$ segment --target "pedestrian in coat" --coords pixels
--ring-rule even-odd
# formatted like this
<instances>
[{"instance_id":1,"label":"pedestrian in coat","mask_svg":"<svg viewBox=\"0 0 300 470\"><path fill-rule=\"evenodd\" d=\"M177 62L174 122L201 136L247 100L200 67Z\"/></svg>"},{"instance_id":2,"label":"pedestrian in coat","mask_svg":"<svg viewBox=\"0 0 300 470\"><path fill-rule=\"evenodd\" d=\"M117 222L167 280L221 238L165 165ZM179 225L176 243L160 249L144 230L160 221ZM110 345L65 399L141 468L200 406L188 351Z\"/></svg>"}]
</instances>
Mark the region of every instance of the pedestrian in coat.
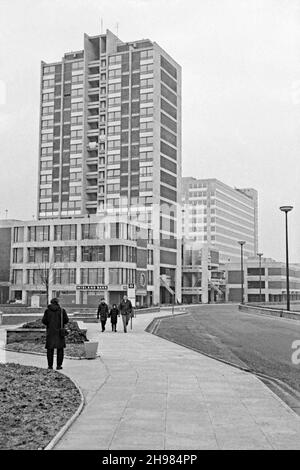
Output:
<instances>
[{"instance_id":1,"label":"pedestrian in coat","mask_svg":"<svg viewBox=\"0 0 300 470\"><path fill-rule=\"evenodd\" d=\"M57 365L56 369L58 370L62 369L63 360L64 356L64 349L66 346L65 337L61 335L61 330L69 321L67 314L65 309L61 308L56 298L53 298L45 311L42 319L42 323L46 326L46 343L45 348L47 349L47 353L48 369L53 369L54 349L58 350L57 351Z\"/></svg>"},{"instance_id":2,"label":"pedestrian in coat","mask_svg":"<svg viewBox=\"0 0 300 470\"><path fill-rule=\"evenodd\" d=\"M97 319L101 318L100 319L100 320L102 328L102 332L104 332L107 319L109 312L108 306L106 303L104 298L102 298L98 308L97 315Z\"/></svg>"},{"instance_id":3,"label":"pedestrian in coat","mask_svg":"<svg viewBox=\"0 0 300 470\"><path fill-rule=\"evenodd\" d=\"M111 318L112 330L113 332L117 332L116 328L118 319L118 316L120 316L119 310L116 304L113 304L111 311L110 309L109 317Z\"/></svg>"},{"instance_id":4,"label":"pedestrian in coat","mask_svg":"<svg viewBox=\"0 0 300 470\"><path fill-rule=\"evenodd\" d=\"M122 316L123 325L124 329L124 333L128 332L127 331L127 327L132 314L132 304L130 300L128 299L127 295L124 295L122 300L119 306L119 310Z\"/></svg>"}]
</instances>

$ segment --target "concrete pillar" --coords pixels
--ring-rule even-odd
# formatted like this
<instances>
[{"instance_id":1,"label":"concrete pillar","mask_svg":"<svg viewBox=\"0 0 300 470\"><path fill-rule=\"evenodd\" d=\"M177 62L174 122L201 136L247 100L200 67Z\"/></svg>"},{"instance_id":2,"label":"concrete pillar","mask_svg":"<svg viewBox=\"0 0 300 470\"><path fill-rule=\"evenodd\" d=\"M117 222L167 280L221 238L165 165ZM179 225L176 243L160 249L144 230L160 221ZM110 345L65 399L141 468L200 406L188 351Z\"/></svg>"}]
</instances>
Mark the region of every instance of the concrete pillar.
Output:
<instances>
[{"instance_id":1,"label":"concrete pillar","mask_svg":"<svg viewBox=\"0 0 300 470\"><path fill-rule=\"evenodd\" d=\"M28 227L24 225L24 236L23 255L23 280L22 299L22 303L27 304L28 298L28 293L25 287L27 283L27 272L26 268L28 260L28 250L27 246L28 238Z\"/></svg>"},{"instance_id":2,"label":"concrete pillar","mask_svg":"<svg viewBox=\"0 0 300 470\"><path fill-rule=\"evenodd\" d=\"M202 259L201 263L202 271L202 279L201 283L202 289L202 303L208 303L208 254L208 250L207 246L203 246L201 252L202 250L202 255L201 259Z\"/></svg>"},{"instance_id":3,"label":"concrete pillar","mask_svg":"<svg viewBox=\"0 0 300 470\"><path fill-rule=\"evenodd\" d=\"M82 292L78 289L76 289L76 293L75 294L76 298L75 302L76 300L76 304L80 304L81 303L80 292ZM79 268L77 268L76 271L76 276L77 278L77 273L79 270Z\"/></svg>"},{"instance_id":4,"label":"concrete pillar","mask_svg":"<svg viewBox=\"0 0 300 470\"><path fill-rule=\"evenodd\" d=\"M81 229L81 224L77 222L77 227L76 231L77 235L76 256L76 285L80 285L81 283L81 273L80 268L82 259L81 258L81 234L82 236ZM76 299L76 304L81 304L81 291L77 289L76 290L76 295L75 293Z\"/></svg>"},{"instance_id":5,"label":"concrete pillar","mask_svg":"<svg viewBox=\"0 0 300 470\"><path fill-rule=\"evenodd\" d=\"M265 302L269 302L269 292L265 291L266 292L261 291L263 292L261 293L265 293Z\"/></svg>"},{"instance_id":6,"label":"concrete pillar","mask_svg":"<svg viewBox=\"0 0 300 470\"><path fill-rule=\"evenodd\" d=\"M27 304L28 294L25 288L24 290L23 288L22 293L22 302L23 304Z\"/></svg>"},{"instance_id":7,"label":"concrete pillar","mask_svg":"<svg viewBox=\"0 0 300 470\"><path fill-rule=\"evenodd\" d=\"M215 303L214 297L215 293L214 289L212 287L210 290L210 301L211 303Z\"/></svg>"},{"instance_id":8,"label":"concrete pillar","mask_svg":"<svg viewBox=\"0 0 300 470\"><path fill-rule=\"evenodd\" d=\"M49 250L49 275L48 280L49 278L49 290L47 302L50 302L51 298L53 298L54 292L53 282L54 280L54 265L53 267L54 261L54 246L52 245L50 245ZM54 226L51 226L50 229L50 238L52 241L54 237L51 236L51 232L54 235Z\"/></svg>"},{"instance_id":9,"label":"concrete pillar","mask_svg":"<svg viewBox=\"0 0 300 470\"><path fill-rule=\"evenodd\" d=\"M80 285L81 283L81 277L80 266L78 262L78 261L77 261L76 272L76 285ZM80 304L81 302L80 290L76 288L76 304ZM77 260L78 260L78 251L80 251L80 247L77 247Z\"/></svg>"},{"instance_id":10,"label":"concrete pillar","mask_svg":"<svg viewBox=\"0 0 300 470\"><path fill-rule=\"evenodd\" d=\"M177 247L177 262L176 271L175 286L176 298L181 304L182 300L182 252L183 248L182 219L182 211L181 200L180 203L175 205L176 217L176 223L177 231L176 229ZM180 194L181 187L179 188L179 194Z\"/></svg>"},{"instance_id":11,"label":"concrete pillar","mask_svg":"<svg viewBox=\"0 0 300 470\"><path fill-rule=\"evenodd\" d=\"M107 304L109 304L110 300L109 283L109 265L108 267L105 263L104 268L104 284L108 286L108 289L101 292L100 293L101 297L104 297ZM105 260L109 260L110 258L109 246L108 244L105 248Z\"/></svg>"},{"instance_id":12,"label":"concrete pillar","mask_svg":"<svg viewBox=\"0 0 300 470\"><path fill-rule=\"evenodd\" d=\"M153 301L154 305L160 304L160 225L159 227L160 219L160 207L159 202L153 204L152 226L153 234L153 246L152 244L153 252L153 281L154 285L153 296ZM159 188L158 190L157 190L159 195ZM159 181L160 176L157 180Z\"/></svg>"}]
</instances>

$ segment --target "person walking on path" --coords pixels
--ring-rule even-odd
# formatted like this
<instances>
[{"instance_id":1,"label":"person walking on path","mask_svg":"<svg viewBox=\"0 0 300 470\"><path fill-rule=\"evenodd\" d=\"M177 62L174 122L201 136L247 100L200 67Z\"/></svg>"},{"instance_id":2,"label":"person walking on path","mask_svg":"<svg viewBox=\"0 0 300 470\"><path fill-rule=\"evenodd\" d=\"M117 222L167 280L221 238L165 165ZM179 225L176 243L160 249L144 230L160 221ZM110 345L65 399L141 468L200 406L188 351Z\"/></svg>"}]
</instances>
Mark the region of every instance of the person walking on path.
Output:
<instances>
[{"instance_id":1,"label":"person walking on path","mask_svg":"<svg viewBox=\"0 0 300 470\"><path fill-rule=\"evenodd\" d=\"M47 349L47 353L48 369L53 369L54 349L58 350L57 351L57 365L56 369L58 370L62 369L63 360L64 356L64 349L66 346L64 330L64 326L69 322L69 319L65 310L66 309L61 308L56 298L53 298L45 311L42 319L42 323L46 326L46 343L45 348Z\"/></svg>"},{"instance_id":2,"label":"person walking on path","mask_svg":"<svg viewBox=\"0 0 300 470\"><path fill-rule=\"evenodd\" d=\"M116 304L113 304L111 311L110 309L109 317L111 318L112 330L113 332L117 332L116 328L118 319L118 316L120 316L119 310Z\"/></svg>"},{"instance_id":3,"label":"person walking on path","mask_svg":"<svg viewBox=\"0 0 300 470\"><path fill-rule=\"evenodd\" d=\"M105 331L105 327L109 311L108 306L106 303L104 298L102 298L98 308L97 315L97 319L101 318L100 319L103 333Z\"/></svg>"},{"instance_id":4,"label":"person walking on path","mask_svg":"<svg viewBox=\"0 0 300 470\"><path fill-rule=\"evenodd\" d=\"M130 318L132 314L132 304L130 300L128 299L127 295L124 295L119 307L120 312L122 316L123 325L124 329L124 333L128 332L127 331L127 326Z\"/></svg>"}]
</instances>

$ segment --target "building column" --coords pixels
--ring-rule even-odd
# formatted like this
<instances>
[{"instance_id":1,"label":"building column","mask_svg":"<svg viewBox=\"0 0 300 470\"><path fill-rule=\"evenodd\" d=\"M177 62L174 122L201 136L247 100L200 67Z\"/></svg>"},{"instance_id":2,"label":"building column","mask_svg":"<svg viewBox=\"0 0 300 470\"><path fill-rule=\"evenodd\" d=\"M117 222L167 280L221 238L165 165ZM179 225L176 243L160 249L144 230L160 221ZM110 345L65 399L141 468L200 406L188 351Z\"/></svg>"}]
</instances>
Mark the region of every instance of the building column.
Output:
<instances>
[{"instance_id":1,"label":"building column","mask_svg":"<svg viewBox=\"0 0 300 470\"><path fill-rule=\"evenodd\" d=\"M153 273L153 282L154 286L153 293L153 304L155 305L159 305L160 303L160 251L159 246L157 243L156 246L154 244L153 249L153 262L154 266Z\"/></svg>"},{"instance_id":2,"label":"building column","mask_svg":"<svg viewBox=\"0 0 300 470\"><path fill-rule=\"evenodd\" d=\"M76 285L80 285L81 283L81 277L80 268L82 259L81 258L81 224L77 222L76 234L77 238L76 253ZM76 304L81 304L81 292L80 290L76 288L76 295L75 293L76 299Z\"/></svg>"},{"instance_id":3,"label":"building column","mask_svg":"<svg viewBox=\"0 0 300 470\"><path fill-rule=\"evenodd\" d=\"M201 259L202 277L201 281L202 299L202 303L208 304L208 250L207 246L203 246L201 252L202 254Z\"/></svg>"},{"instance_id":4,"label":"building column","mask_svg":"<svg viewBox=\"0 0 300 470\"><path fill-rule=\"evenodd\" d=\"M23 304L27 304L28 299L28 295L27 290L25 287L27 283L27 272L26 267L28 259L28 253L27 248L28 247L24 246L23 251L23 273L22 298L22 302Z\"/></svg>"},{"instance_id":5,"label":"building column","mask_svg":"<svg viewBox=\"0 0 300 470\"><path fill-rule=\"evenodd\" d=\"M109 267L106 262L108 260L110 260L110 247L111 246L107 245L105 247L105 256L104 275L104 284L108 286L108 289L101 292L100 293L102 298L102 295L105 299L105 301L108 305L110 301L109 282Z\"/></svg>"},{"instance_id":6,"label":"building column","mask_svg":"<svg viewBox=\"0 0 300 470\"><path fill-rule=\"evenodd\" d=\"M53 287L54 271L54 266L53 268L54 260L54 247L52 243L49 247L49 278L48 276L49 282L49 294L48 292L49 298L47 299L47 303L50 302L51 298L53 298L54 286ZM50 225L50 240L54 240L54 225Z\"/></svg>"},{"instance_id":7,"label":"building column","mask_svg":"<svg viewBox=\"0 0 300 470\"><path fill-rule=\"evenodd\" d=\"M79 285L81 280L80 277L80 268L78 265L76 268L76 285ZM81 302L81 292L80 290L76 288L76 304L80 304Z\"/></svg>"},{"instance_id":8,"label":"building column","mask_svg":"<svg viewBox=\"0 0 300 470\"><path fill-rule=\"evenodd\" d=\"M182 260L183 244L182 221L182 206L180 200L180 204L176 203L175 214L176 212L176 220L175 225L176 223L177 230L175 230L175 234L177 241L177 264L176 269L175 286L176 298L181 304L182 300ZM181 192L181 187L178 189L180 190L179 195Z\"/></svg>"},{"instance_id":9,"label":"building column","mask_svg":"<svg viewBox=\"0 0 300 470\"><path fill-rule=\"evenodd\" d=\"M182 260L181 262L182 247L181 240L177 240L177 265L175 269L175 298L176 296L175 302L182 302Z\"/></svg>"},{"instance_id":10,"label":"building column","mask_svg":"<svg viewBox=\"0 0 300 470\"><path fill-rule=\"evenodd\" d=\"M215 303L214 297L215 293L215 292L213 288L210 289L210 295L211 293L210 298L210 303Z\"/></svg>"},{"instance_id":11,"label":"building column","mask_svg":"<svg viewBox=\"0 0 300 470\"><path fill-rule=\"evenodd\" d=\"M22 289L22 302L23 304L27 304L27 300L28 296L27 291L26 289Z\"/></svg>"},{"instance_id":12,"label":"building column","mask_svg":"<svg viewBox=\"0 0 300 470\"><path fill-rule=\"evenodd\" d=\"M22 303L27 304L28 300L28 292L25 286L27 285L27 271L26 267L28 262L28 250L27 246L28 238L28 226L24 225L24 234L23 255L23 276L22 297Z\"/></svg>"},{"instance_id":13,"label":"building column","mask_svg":"<svg viewBox=\"0 0 300 470\"><path fill-rule=\"evenodd\" d=\"M269 302L269 291L268 293L265 289L265 302Z\"/></svg>"}]
</instances>

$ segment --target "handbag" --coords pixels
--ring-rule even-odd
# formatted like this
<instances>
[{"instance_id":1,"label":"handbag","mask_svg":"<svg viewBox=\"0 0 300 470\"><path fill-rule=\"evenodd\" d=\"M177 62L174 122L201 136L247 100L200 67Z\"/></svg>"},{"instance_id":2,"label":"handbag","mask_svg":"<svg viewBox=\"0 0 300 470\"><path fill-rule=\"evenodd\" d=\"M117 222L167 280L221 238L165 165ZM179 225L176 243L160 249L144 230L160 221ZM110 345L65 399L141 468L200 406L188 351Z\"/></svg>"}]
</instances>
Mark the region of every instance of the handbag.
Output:
<instances>
[{"instance_id":1,"label":"handbag","mask_svg":"<svg viewBox=\"0 0 300 470\"><path fill-rule=\"evenodd\" d=\"M61 328L59 330L59 335L61 338L65 338L69 333L67 329L65 327L64 329L63 322L63 313L62 309L60 309L61 315Z\"/></svg>"}]
</instances>

